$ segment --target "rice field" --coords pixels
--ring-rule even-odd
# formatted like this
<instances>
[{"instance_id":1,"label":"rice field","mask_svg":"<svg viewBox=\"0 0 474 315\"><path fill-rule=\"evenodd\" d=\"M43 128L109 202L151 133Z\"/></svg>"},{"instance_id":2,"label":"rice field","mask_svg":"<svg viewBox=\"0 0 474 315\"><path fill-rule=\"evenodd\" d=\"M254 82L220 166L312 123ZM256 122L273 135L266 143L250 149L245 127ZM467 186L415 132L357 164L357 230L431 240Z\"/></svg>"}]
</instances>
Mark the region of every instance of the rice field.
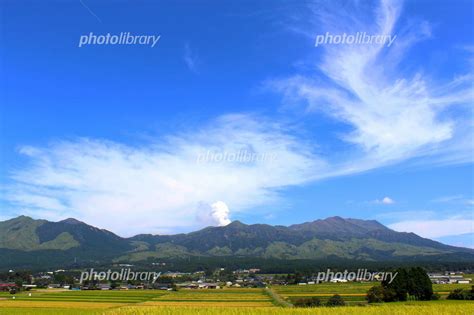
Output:
<instances>
[{"instance_id":1,"label":"rice field","mask_svg":"<svg viewBox=\"0 0 474 315\"><path fill-rule=\"evenodd\" d=\"M366 303L365 297L367 291L373 286L378 284L376 283L320 283L320 284L297 286L293 285L289 286L274 286L273 289L284 299L291 302L300 298L311 297L318 297L321 301L325 301L335 294L339 294L349 305L356 305ZM433 291L438 294L444 299L449 293L449 292L457 288L470 289L472 285L470 284L433 284Z\"/></svg>"},{"instance_id":2,"label":"rice field","mask_svg":"<svg viewBox=\"0 0 474 315\"><path fill-rule=\"evenodd\" d=\"M211 290L186 290L166 292L166 293L142 304L146 306L191 306L214 307L230 307L234 308L241 307L272 307L273 304L269 296L265 294L262 289L249 289L233 289Z\"/></svg>"},{"instance_id":3,"label":"rice field","mask_svg":"<svg viewBox=\"0 0 474 315\"><path fill-rule=\"evenodd\" d=\"M317 315L360 314L374 315L379 314L401 314L425 315L432 314L461 315L474 314L474 302L468 301L454 301L444 300L425 302L410 301L403 303L394 303L375 305L367 305L364 298L366 290L373 284L356 283L346 284L337 283L300 286L274 286L272 291L277 293L277 297L290 300L301 297L316 296L324 300L337 293L344 297L350 306L337 308L322 307L309 309L279 307L280 303L276 303L275 298L264 289L236 288L229 288L214 290L190 290L184 289L177 291L145 290L111 291L78 291L56 290L35 290L25 293L16 294L14 299L9 293L0 293L0 314L23 315L63 314L67 315L92 314L117 315L174 314L178 315L191 314L213 315L218 314L228 315L313 314ZM441 285L434 290L449 291L457 287L469 288L469 285Z\"/></svg>"},{"instance_id":4,"label":"rice field","mask_svg":"<svg viewBox=\"0 0 474 315\"><path fill-rule=\"evenodd\" d=\"M474 303L470 302L445 303L437 301L432 302L406 303L402 304L392 303L391 305L363 306L343 307L335 308L323 307L307 309L295 308L232 308L220 309L216 308L158 307L154 308L146 307L125 307L107 311L105 315L151 315L155 314L162 315L185 315L189 314L208 315L216 315L220 314L227 315L288 315L292 314L299 315L391 315L470 315L474 314Z\"/></svg>"},{"instance_id":5,"label":"rice field","mask_svg":"<svg viewBox=\"0 0 474 315\"><path fill-rule=\"evenodd\" d=\"M49 315L53 314L76 315L154 315L186 315L190 314L205 315L287 315L293 314L298 315L398 315L470 315L474 314L474 303L467 301L457 301L454 303L444 303L447 301L434 301L430 302L408 303L400 304L395 303L372 306L356 306L333 308L325 307L306 309L268 307L251 307L232 308L202 307L168 306L143 306L139 305L114 308L110 308L105 310L93 309L74 309L74 306L66 305L56 308L0 308L0 314L17 315Z\"/></svg>"}]
</instances>

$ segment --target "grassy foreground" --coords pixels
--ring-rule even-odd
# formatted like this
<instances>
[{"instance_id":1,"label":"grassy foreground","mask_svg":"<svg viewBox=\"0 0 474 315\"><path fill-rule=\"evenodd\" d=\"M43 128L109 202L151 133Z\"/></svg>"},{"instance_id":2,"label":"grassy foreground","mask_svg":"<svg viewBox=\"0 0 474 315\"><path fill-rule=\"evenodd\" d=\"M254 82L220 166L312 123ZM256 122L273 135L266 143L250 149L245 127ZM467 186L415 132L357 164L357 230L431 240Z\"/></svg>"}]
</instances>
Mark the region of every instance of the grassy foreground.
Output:
<instances>
[{"instance_id":1,"label":"grassy foreground","mask_svg":"<svg viewBox=\"0 0 474 315\"><path fill-rule=\"evenodd\" d=\"M141 315L150 314L181 315L188 314L211 315L219 314L230 315L270 315L303 314L322 315L365 315L424 315L430 315L434 314L447 315L470 315L474 314L474 303L464 304L425 305L388 305L357 307L345 307L331 308L325 307L305 309L287 308L269 308L227 309L205 308L153 308L125 307L106 312L107 315Z\"/></svg>"},{"instance_id":2,"label":"grassy foreground","mask_svg":"<svg viewBox=\"0 0 474 315\"><path fill-rule=\"evenodd\" d=\"M318 315L365 315L431 315L435 314L444 315L470 315L474 314L474 302L462 301L454 303L442 301L434 301L432 302L420 302L396 303L368 306L359 306L331 308L325 307L305 309L269 307L247 308L187 307L177 306L124 306L105 310L60 308L51 309L43 308L0 308L0 314L23 315L39 315L54 314L77 315L81 314L126 315L151 315L155 314L162 315L185 315L189 314L206 315L215 315L219 314L228 315L280 315L299 314L303 315L307 314Z\"/></svg>"},{"instance_id":3,"label":"grassy foreground","mask_svg":"<svg viewBox=\"0 0 474 315\"><path fill-rule=\"evenodd\" d=\"M41 315L45 314L88 315L96 314L113 315L169 314L183 315L187 314L210 315L246 315L295 314L336 315L340 314L393 315L426 315L436 314L447 315L474 315L474 301L455 301L443 299L436 301L419 302L415 301L369 305L364 300L364 292L367 288L367 284L328 284L329 285L293 286L276 286L269 289L230 288L216 290L189 290L169 291L147 290L113 291L79 291L57 290L37 290L16 294L14 299L10 294L0 292L0 314L17 315ZM288 302L303 296L316 296L322 300L326 299L334 293L340 293L350 306L332 308L322 307L309 309L295 308ZM435 288L439 292L458 287L458 285Z\"/></svg>"}]
</instances>

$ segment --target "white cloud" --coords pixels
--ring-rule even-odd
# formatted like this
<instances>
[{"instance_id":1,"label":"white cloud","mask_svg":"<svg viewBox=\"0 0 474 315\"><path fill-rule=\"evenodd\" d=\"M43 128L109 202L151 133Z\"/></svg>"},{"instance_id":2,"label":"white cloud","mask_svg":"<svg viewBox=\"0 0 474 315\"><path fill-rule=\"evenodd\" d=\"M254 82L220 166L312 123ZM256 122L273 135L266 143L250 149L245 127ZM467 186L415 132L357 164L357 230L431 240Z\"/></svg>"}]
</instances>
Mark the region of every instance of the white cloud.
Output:
<instances>
[{"instance_id":1,"label":"white cloud","mask_svg":"<svg viewBox=\"0 0 474 315\"><path fill-rule=\"evenodd\" d=\"M402 28L396 28L401 10L400 1L382 1L375 9L357 2L362 8L349 5L339 6L331 2L334 11L330 11L320 4L317 9L317 21L321 31L333 34L352 34L358 31L373 34L385 34L398 35L395 43L389 48L377 44L369 45L327 45L313 49L321 50L322 56L317 67L322 75L315 73L314 77L298 75L281 80L270 81L269 85L284 94L286 104L295 104L302 100L306 103L307 112L322 113L343 124L351 127L351 131L341 135L341 139L355 148L352 152L352 159L339 167L339 174L359 172L417 157L429 156L441 163L459 163L473 160L471 136L473 131L473 121L470 112L473 97L472 74L458 76L443 84L435 84L433 78L426 77L421 71L410 75L397 68L412 45L431 36L429 25L425 21ZM454 116L449 112L454 109L467 114ZM367 12L372 12L373 16L368 16Z\"/></svg>"},{"instance_id":2,"label":"white cloud","mask_svg":"<svg viewBox=\"0 0 474 315\"><path fill-rule=\"evenodd\" d=\"M401 232L412 232L426 238L436 238L448 236L459 235L470 233L474 233L474 219L467 219L447 218L449 219L431 220L408 220L395 223L388 225L392 229Z\"/></svg>"},{"instance_id":3,"label":"white cloud","mask_svg":"<svg viewBox=\"0 0 474 315\"><path fill-rule=\"evenodd\" d=\"M389 197L385 197L379 202L386 205L394 204L395 202L394 200Z\"/></svg>"},{"instance_id":4,"label":"white cloud","mask_svg":"<svg viewBox=\"0 0 474 315\"><path fill-rule=\"evenodd\" d=\"M125 235L141 232L169 231L173 229L194 229L207 224L223 225L229 222L227 205L235 213L244 212L250 208L279 201L278 190L287 186L304 184L326 167L325 163L312 154L309 146L286 131L288 127L268 122L263 119L242 115L227 115L218 119L208 126L196 131L169 136L165 141L158 141L141 146L131 146L114 142L94 139L79 139L54 143L47 147L24 147L19 151L30 159L30 165L13 173L14 184L7 192L8 200L25 213L41 215L48 219L60 219L72 216ZM272 154L276 158L270 161L198 163L198 156L208 151L238 152L243 150L260 154ZM197 220L202 211L202 204L210 205L206 220Z\"/></svg>"}]
</instances>

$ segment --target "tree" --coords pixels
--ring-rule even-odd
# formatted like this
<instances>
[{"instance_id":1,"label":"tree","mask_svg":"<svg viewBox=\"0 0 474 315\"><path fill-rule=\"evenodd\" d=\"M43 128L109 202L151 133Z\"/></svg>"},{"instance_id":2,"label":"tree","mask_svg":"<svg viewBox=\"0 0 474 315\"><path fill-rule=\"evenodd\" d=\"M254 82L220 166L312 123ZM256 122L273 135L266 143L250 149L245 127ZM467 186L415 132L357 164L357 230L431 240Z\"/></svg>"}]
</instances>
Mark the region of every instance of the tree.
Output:
<instances>
[{"instance_id":1,"label":"tree","mask_svg":"<svg viewBox=\"0 0 474 315\"><path fill-rule=\"evenodd\" d=\"M408 273L408 283L407 288L409 294L414 296L418 300L431 300L433 296L432 282L426 272L420 267L416 267L410 269Z\"/></svg>"},{"instance_id":2,"label":"tree","mask_svg":"<svg viewBox=\"0 0 474 315\"><path fill-rule=\"evenodd\" d=\"M303 276L300 272L296 272L294 276L294 283L297 284L303 281Z\"/></svg>"},{"instance_id":3,"label":"tree","mask_svg":"<svg viewBox=\"0 0 474 315\"><path fill-rule=\"evenodd\" d=\"M22 287L23 285L23 280L21 278L18 278L15 280L15 284L19 291Z\"/></svg>"},{"instance_id":4,"label":"tree","mask_svg":"<svg viewBox=\"0 0 474 315\"><path fill-rule=\"evenodd\" d=\"M384 301L384 288L381 286L373 286L373 287L369 289L366 296L366 301L367 299L368 303L379 303Z\"/></svg>"},{"instance_id":5,"label":"tree","mask_svg":"<svg viewBox=\"0 0 474 315\"><path fill-rule=\"evenodd\" d=\"M384 288L383 291L383 298L384 302L388 302L397 301L397 295L396 291L392 288Z\"/></svg>"},{"instance_id":6,"label":"tree","mask_svg":"<svg viewBox=\"0 0 474 315\"><path fill-rule=\"evenodd\" d=\"M400 301L407 301L409 276L407 270L403 268L400 268L395 271L397 273L395 277L391 283L386 280L382 281L382 286L388 291L384 300L385 302Z\"/></svg>"},{"instance_id":7,"label":"tree","mask_svg":"<svg viewBox=\"0 0 474 315\"><path fill-rule=\"evenodd\" d=\"M418 267L408 269L400 268L396 270L397 274L391 283L386 280L382 282L384 299L385 302L400 301L406 301L408 296L409 295L413 296L418 300L427 300L436 299L436 296L433 294L432 283L429 277L423 268Z\"/></svg>"},{"instance_id":8,"label":"tree","mask_svg":"<svg viewBox=\"0 0 474 315\"><path fill-rule=\"evenodd\" d=\"M345 303L343 299L340 295L336 294L329 298L326 304L326 306L345 306Z\"/></svg>"}]
</instances>

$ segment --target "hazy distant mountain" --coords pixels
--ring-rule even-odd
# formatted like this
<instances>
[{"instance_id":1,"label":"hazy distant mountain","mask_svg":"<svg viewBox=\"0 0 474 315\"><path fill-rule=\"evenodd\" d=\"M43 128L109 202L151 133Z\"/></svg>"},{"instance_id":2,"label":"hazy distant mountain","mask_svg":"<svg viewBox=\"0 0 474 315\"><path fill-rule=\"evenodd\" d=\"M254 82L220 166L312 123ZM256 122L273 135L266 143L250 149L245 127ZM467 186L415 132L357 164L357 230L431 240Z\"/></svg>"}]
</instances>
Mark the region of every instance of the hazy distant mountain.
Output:
<instances>
[{"instance_id":1,"label":"hazy distant mountain","mask_svg":"<svg viewBox=\"0 0 474 315\"><path fill-rule=\"evenodd\" d=\"M122 238L111 232L91 226L74 219L52 222L44 220L34 220L28 217L22 216L0 223L0 255L4 258L0 262L0 267L31 266L43 266L78 263L137 262L152 259L195 257L243 257L292 260L301 259L349 259L363 261L417 260L450 261L474 261L474 250L450 246L409 233L396 232L373 220L346 219L335 217L288 226L274 226L262 224L247 225L237 221L223 227L208 227L192 233L172 235L157 235L143 234L128 238Z\"/></svg>"}]
</instances>

